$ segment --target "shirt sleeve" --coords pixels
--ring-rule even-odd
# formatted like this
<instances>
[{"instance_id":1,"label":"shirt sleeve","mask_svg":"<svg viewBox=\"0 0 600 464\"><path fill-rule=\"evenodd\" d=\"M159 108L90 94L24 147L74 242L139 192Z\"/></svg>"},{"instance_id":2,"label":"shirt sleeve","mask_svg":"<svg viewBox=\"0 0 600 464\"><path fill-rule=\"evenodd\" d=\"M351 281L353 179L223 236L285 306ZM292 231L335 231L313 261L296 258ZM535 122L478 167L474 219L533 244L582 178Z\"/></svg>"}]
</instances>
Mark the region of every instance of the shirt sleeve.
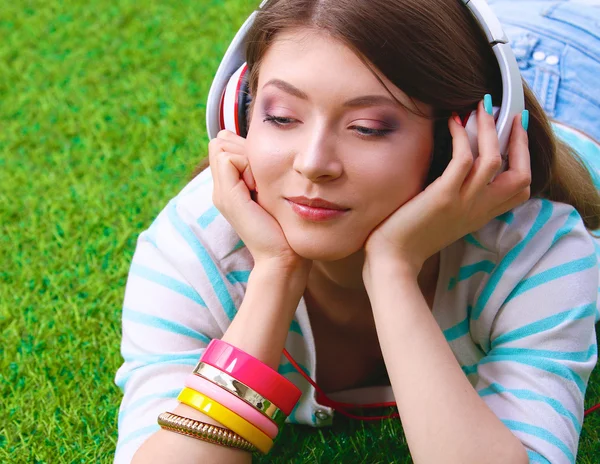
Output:
<instances>
[{"instance_id":1,"label":"shirt sleeve","mask_svg":"<svg viewBox=\"0 0 600 464\"><path fill-rule=\"evenodd\" d=\"M115 383L124 392L118 415L118 440L114 460L116 464L128 464L143 442L158 430L157 416L164 411L172 411L179 403L176 398L183 387L185 377L191 373L204 350L212 338L221 338L223 333L210 311L203 295L202 286L193 285L183 276L182 265L172 258L178 255L188 256L193 255L175 234L166 213L162 213L151 227L139 236L126 283L122 315L122 331L121 354L124 361L115 375ZM198 263L198 271L202 273L202 266Z\"/></svg>"},{"instance_id":2,"label":"shirt sleeve","mask_svg":"<svg viewBox=\"0 0 600 464\"><path fill-rule=\"evenodd\" d=\"M584 398L589 378L597 362L595 322L598 280L598 263L592 239L577 212L570 206L545 200L536 200L533 205L505 218L508 224L500 248L499 261L479 297L473 312L486 311L486 298L502 286L501 303L492 324L486 354L477 365L478 379L475 388L486 403L502 421L522 442L526 448L531 462L552 463L575 463L584 414ZM521 221L519 215L533 213L532 221ZM520 230L516 224L527 222L527 227Z\"/></svg>"}]
</instances>

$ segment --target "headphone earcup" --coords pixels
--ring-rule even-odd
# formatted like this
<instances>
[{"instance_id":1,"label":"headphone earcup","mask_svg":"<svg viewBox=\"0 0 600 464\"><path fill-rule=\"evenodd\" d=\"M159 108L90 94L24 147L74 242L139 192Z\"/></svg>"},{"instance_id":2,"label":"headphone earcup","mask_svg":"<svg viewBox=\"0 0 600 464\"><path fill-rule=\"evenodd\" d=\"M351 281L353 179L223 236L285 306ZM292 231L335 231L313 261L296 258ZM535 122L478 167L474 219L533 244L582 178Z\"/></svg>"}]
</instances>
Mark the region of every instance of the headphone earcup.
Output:
<instances>
[{"instance_id":1,"label":"headphone earcup","mask_svg":"<svg viewBox=\"0 0 600 464\"><path fill-rule=\"evenodd\" d=\"M430 169L426 180L425 187L429 185L442 175L452 158L452 139L448 125L447 119L442 118L435 121L434 126L434 145ZM474 158L478 155L477 129L476 110L461 118L462 124L466 131ZM496 119L500 111L500 107L494 107L492 113Z\"/></svg>"},{"instance_id":2,"label":"headphone earcup","mask_svg":"<svg viewBox=\"0 0 600 464\"><path fill-rule=\"evenodd\" d=\"M224 89L219 108L219 114L220 130L226 129L233 132L242 137L246 137L248 129L248 109L251 102L251 98L249 92L247 65L245 62L229 79L227 84Z\"/></svg>"},{"instance_id":3,"label":"headphone earcup","mask_svg":"<svg viewBox=\"0 0 600 464\"><path fill-rule=\"evenodd\" d=\"M479 150L477 136L478 133L477 128L477 124L476 111L473 111L466 116L466 117L462 119L469 141L472 154L475 159L479 154ZM493 115L496 122L500 111L500 107L493 107Z\"/></svg>"},{"instance_id":4,"label":"headphone earcup","mask_svg":"<svg viewBox=\"0 0 600 464\"><path fill-rule=\"evenodd\" d=\"M238 102L237 109L238 113L239 129L241 133L237 134L246 139L248 133L249 125L249 109L252 99L252 98L249 92L248 73L244 73L238 94Z\"/></svg>"},{"instance_id":5,"label":"headphone earcup","mask_svg":"<svg viewBox=\"0 0 600 464\"><path fill-rule=\"evenodd\" d=\"M477 124L476 111L472 111L474 112L469 113L466 117L462 119L464 127L468 137L470 148L474 158L478 157Z\"/></svg>"}]
</instances>

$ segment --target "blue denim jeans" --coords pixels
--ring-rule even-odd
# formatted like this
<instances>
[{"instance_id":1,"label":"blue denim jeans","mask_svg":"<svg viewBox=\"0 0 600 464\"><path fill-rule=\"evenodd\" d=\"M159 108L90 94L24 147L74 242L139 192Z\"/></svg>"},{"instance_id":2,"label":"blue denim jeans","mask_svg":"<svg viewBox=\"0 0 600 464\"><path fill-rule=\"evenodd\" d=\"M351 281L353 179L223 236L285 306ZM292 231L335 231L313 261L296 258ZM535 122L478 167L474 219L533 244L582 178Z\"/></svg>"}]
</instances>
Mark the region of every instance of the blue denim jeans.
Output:
<instances>
[{"instance_id":1,"label":"blue denim jeans","mask_svg":"<svg viewBox=\"0 0 600 464\"><path fill-rule=\"evenodd\" d=\"M592 6L591 0L536 0L487 0L500 20L513 48L523 76L550 118L579 130L600 143L600 9L599 2Z\"/></svg>"}]
</instances>

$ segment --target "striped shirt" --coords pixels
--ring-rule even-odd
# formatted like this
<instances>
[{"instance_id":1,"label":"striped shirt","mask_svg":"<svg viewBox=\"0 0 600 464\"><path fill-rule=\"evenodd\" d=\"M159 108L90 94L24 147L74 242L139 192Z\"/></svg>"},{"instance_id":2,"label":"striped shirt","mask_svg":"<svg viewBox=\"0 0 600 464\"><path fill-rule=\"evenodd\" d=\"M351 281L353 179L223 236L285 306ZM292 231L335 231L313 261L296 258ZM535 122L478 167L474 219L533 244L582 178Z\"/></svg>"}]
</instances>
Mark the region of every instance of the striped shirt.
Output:
<instances>
[{"instance_id":1,"label":"striped shirt","mask_svg":"<svg viewBox=\"0 0 600 464\"><path fill-rule=\"evenodd\" d=\"M432 312L466 377L488 406L524 444L532 462L574 463L583 421L584 397L589 378L597 360L595 322L600 321L598 294L600 243L589 234L576 210L569 205L533 198L441 251L439 275ZM213 184L210 169L204 170L166 205L148 229L139 235L126 286L123 305L121 354L124 361L116 373L115 382L124 393L118 416L118 441L114 463L128 463L141 444L158 429L157 416L164 411L172 411L179 403L176 398L210 340L223 336L242 302L253 265L253 257L230 225L212 203ZM286 422L320 427L332 425L334 410L317 402L315 390L282 354L278 371L302 390L302 396ZM310 378L315 382L316 362L315 345L305 304L301 298L284 347ZM328 395L333 400L355 403L394 401L393 391L389 385L348 390Z\"/></svg>"}]
</instances>

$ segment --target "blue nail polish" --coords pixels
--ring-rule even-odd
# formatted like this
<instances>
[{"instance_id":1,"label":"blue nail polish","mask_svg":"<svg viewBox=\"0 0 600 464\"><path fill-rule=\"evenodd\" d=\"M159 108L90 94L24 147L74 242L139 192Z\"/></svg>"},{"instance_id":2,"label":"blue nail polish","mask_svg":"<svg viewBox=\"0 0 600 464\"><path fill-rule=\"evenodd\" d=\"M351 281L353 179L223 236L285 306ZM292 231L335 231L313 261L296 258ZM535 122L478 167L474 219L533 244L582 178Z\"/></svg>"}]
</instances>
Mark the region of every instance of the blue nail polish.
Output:
<instances>
[{"instance_id":1,"label":"blue nail polish","mask_svg":"<svg viewBox=\"0 0 600 464\"><path fill-rule=\"evenodd\" d=\"M492 98L490 94L486 94L484 97L484 108L486 112L490 115L492 115L493 109L492 102Z\"/></svg>"},{"instance_id":2,"label":"blue nail polish","mask_svg":"<svg viewBox=\"0 0 600 464\"><path fill-rule=\"evenodd\" d=\"M523 110L522 115L522 127L523 127L525 131L527 131L529 123L529 111L527 110Z\"/></svg>"}]
</instances>

